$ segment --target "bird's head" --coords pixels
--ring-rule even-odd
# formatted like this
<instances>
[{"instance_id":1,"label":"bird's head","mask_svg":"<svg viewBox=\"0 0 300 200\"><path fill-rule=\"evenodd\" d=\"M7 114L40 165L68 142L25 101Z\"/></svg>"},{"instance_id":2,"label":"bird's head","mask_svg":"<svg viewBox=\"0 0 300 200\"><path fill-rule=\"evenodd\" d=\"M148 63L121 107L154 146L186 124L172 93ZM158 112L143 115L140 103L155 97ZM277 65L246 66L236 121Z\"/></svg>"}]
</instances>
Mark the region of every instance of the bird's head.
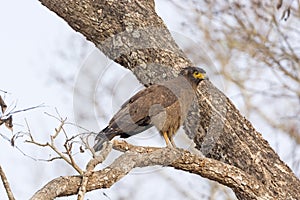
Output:
<instances>
[{"instance_id":1,"label":"bird's head","mask_svg":"<svg viewBox=\"0 0 300 200\"><path fill-rule=\"evenodd\" d=\"M193 86L197 87L197 86L202 80L207 79L206 74L206 73L202 68L192 67L187 67L183 69L182 69L180 73L180 75L184 76Z\"/></svg>"}]
</instances>

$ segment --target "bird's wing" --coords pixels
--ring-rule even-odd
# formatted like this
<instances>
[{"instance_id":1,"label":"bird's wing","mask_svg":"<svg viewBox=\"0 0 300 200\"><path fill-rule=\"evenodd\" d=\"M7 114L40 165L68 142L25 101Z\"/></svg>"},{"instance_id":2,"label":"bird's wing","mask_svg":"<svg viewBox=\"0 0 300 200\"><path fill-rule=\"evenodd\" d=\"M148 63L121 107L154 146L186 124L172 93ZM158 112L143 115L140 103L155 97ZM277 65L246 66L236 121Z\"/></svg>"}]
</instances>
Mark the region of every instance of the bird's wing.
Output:
<instances>
[{"instance_id":1,"label":"bird's wing","mask_svg":"<svg viewBox=\"0 0 300 200\"><path fill-rule=\"evenodd\" d=\"M129 99L126 103L124 103L119 111L115 115L111 120L109 126L115 129L119 129L119 133L126 133L131 135L139 133L154 125L151 122L151 117L155 116L162 112L168 107L173 104L177 101L177 97L173 94L171 90L161 85L153 85L149 87L142 90Z\"/></svg>"},{"instance_id":2,"label":"bird's wing","mask_svg":"<svg viewBox=\"0 0 300 200\"><path fill-rule=\"evenodd\" d=\"M129 100L126 106L127 107L128 106L129 108L129 112L132 118L135 122L140 120L148 116L152 116L164 111L164 109L165 109L174 103L178 100L171 90L161 85L154 85L139 92L131 98Z\"/></svg>"}]
</instances>

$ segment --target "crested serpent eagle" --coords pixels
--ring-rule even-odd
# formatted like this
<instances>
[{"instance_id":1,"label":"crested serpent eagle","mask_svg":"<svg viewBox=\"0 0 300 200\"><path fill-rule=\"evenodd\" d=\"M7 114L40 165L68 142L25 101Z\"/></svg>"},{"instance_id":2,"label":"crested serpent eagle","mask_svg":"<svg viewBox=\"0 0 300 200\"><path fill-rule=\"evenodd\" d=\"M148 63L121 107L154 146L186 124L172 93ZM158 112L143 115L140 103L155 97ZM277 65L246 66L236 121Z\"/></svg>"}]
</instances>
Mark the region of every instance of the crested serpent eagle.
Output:
<instances>
[{"instance_id":1,"label":"crested serpent eagle","mask_svg":"<svg viewBox=\"0 0 300 200\"><path fill-rule=\"evenodd\" d=\"M116 136L120 136L122 138L126 138L144 131L153 126L155 126L164 138L168 147L175 147L173 137L184 121L188 112L190 106L194 100L196 88L201 81L205 79L206 73L203 69L195 67L188 67L181 70L177 77L161 83L152 85L138 92L122 105L121 109L116 113L110 121L108 126L98 133L95 139L94 151L98 151L101 150L104 142L110 140Z\"/></svg>"}]
</instances>

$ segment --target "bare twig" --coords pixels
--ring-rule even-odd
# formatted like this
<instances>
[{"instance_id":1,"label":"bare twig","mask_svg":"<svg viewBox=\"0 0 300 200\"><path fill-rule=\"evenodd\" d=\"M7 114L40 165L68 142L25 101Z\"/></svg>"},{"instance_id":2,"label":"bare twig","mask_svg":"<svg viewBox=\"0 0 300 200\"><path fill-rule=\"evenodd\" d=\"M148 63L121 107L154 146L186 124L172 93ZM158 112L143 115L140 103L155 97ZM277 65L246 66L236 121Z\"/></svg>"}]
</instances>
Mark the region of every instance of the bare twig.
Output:
<instances>
[{"instance_id":1,"label":"bare twig","mask_svg":"<svg viewBox=\"0 0 300 200\"><path fill-rule=\"evenodd\" d=\"M1 92L5 94L10 93L6 91L0 89L0 93Z\"/></svg>"},{"instance_id":2,"label":"bare twig","mask_svg":"<svg viewBox=\"0 0 300 200\"><path fill-rule=\"evenodd\" d=\"M81 174L82 176L83 172L80 168L76 163L73 158L71 148L72 150L72 145L68 143L71 140L69 139L68 139L63 127L65 124L66 119L57 118L55 118L60 120L60 124L55 130L54 134L50 136L50 142L42 143L35 141L29 129L28 128L29 134L29 138L31 139L24 141L41 147L49 147L59 156L47 160L47 161L51 161L59 159L59 158L64 160L65 161L80 174ZM63 131L66 138L66 143L65 141L64 147L66 150L66 152L67 156L57 148L55 144L55 140L57 137L62 131Z\"/></svg>"},{"instance_id":3,"label":"bare twig","mask_svg":"<svg viewBox=\"0 0 300 200\"><path fill-rule=\"evenodd\" d=\"M82 178L81 185L78 194L77 199L79 200L83 200L84 198L84 196L87 190L87 186L89 178L93 172L94 169L98 164L103 162L111 151L112 149L112 143L108 142L110 143L105 143L107 144L104 149L100 152L100 154L95 156L94 158L89 161L86 167L86 171L83 173Z\"/></svg>"},{"instance_id":4,"label":"bare twig","mask_svg":"<svg viewBox=\"0 0 300 200\"><path fill-rule=\"evenodd\" d=\"M15 200L14 196L11 190L9 183L5 174L1 166L0 167L0 174L2 182L6 191L7 195L9 199L10 200Z\"/></svg>"},{"instance_id":5,"label":"bare twig","mask_svg":"<svg viewBox=\"0 0 300 200\"><path fill-rule=\"evenodd\" d=\"M27 111L32 110L38 108L44 107L44 104L40 104L40 105L35 106L23 109L14 111L10 111L8 114L8 115L12 115L18 113Z\"/></svg>"}]
</instances>

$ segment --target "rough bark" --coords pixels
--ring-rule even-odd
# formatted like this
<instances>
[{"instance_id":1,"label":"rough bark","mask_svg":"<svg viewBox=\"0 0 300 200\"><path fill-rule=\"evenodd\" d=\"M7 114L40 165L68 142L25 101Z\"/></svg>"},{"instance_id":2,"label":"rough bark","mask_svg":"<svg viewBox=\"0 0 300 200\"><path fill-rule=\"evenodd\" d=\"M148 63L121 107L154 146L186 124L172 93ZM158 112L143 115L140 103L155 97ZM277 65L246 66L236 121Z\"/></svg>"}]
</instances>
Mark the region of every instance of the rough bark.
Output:
<instances>
[{"instance_id":1,"label":"rough bark","mask_svg":"<svg viewBox=\"0 0 300 200\"><path fill-rule=\"evenodd\" d=\"M156 14L153 1L145 0L105 0L101 1L85 0L39 0L44 5L64 19L73 29L81 33L98 47L103 53L116 62L133 71L136 76L145 86L166 78L172 78L182 68L192 63L177 46L160 17ZM279 157L270 146L254 128L248 120L244 118L228 98L209 81L205 81L198 87L198 99L185 124L186 133L195 141L196 147L202 151L206 157L220 161L240 169L251 176L266 188L265 193L270 195L270 199L300 199L299 189L300 182L291 170ZM238 199L255 199L243 189L228 186L233 189ZM255 188L255 184L247 183L249 188ZM96 179L100 181L100 174ZM216 180L223 184L221 180Z\"/></svg>"}]
</instances>

